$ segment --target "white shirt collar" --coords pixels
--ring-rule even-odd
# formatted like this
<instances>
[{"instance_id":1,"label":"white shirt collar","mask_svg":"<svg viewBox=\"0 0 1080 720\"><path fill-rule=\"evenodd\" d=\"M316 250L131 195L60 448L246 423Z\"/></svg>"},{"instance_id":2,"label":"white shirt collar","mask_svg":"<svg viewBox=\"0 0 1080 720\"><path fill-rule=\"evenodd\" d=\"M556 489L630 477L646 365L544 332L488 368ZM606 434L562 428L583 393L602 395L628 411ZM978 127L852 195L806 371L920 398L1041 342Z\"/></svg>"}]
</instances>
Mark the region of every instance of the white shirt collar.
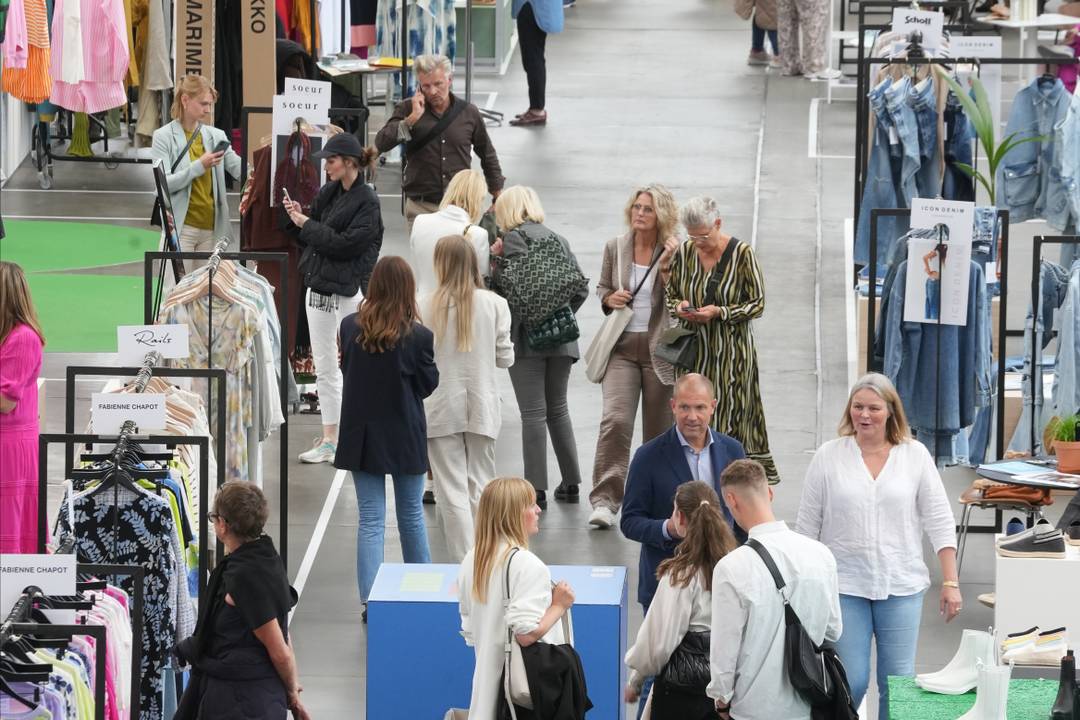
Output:
<instances>
[{"instance_id":1,"label":"white shirt collar","mask_svg":"<svg viewBox=\"0 0 1080 720\"><path fill-rule=\"evenodd\" d=\"M771 522L761 523L751 528L748 533L749 537L755 537L787 531L788 527L785 521L780 520L776 520Z\"/></svg>"},{"instance_id":2,"label":"white shirt collar","mask_svg":"<svg viewBox=\"0 0 1080 720\"><path fill-rule=\"evenodd\" d=\"M687 440L676 425L675 428L680 443L683 447L692 451L693 452L698 453L699 451L694 448ZM713 442L712 431L707 431L707 439L704 447L701 452L704 452L708 450Z\"/></svg>"}]
</instances>

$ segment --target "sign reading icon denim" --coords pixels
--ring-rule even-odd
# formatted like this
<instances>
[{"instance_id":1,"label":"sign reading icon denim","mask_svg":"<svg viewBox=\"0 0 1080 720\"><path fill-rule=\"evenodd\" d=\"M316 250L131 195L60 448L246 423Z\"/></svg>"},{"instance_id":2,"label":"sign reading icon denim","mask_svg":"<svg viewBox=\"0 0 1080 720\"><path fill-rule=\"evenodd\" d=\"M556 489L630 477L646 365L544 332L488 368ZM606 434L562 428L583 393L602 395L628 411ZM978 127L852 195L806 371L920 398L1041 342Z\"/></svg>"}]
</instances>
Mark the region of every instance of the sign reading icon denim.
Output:
<instances>
[{"instance_id":1,"label":"sign reading icon denim","mask_svg":"<svg viewBox=\"0 0 1080 720\"><path fill-rule=\"evenodd\" d=\"M946 136L944 145L945 163L942 191L942 198L949 200L974 202L976 198L973 178L957 168L956 164L961 163L971 166L973 158L972 145L975 135L971 124L956 97L950 93L944 112L944 120Z\"/></svg>"},{"instance_id":2,"label":"sign reading icon denim","mask_svg":"<svg viewBox=\"0 0 1080 720\"><path fill-rule=\"evenodd\" d=\"M906 262L909 242L914 239L933 240L938 240L938 231L933 228L914 228L909 231L899 240L894 245L887 258L887 270L881 290L879 316L884 319L888 316L888 308L892 300L892 290L899 267ZM884 323L880 322L876 327L873 361L869 369L881 371L884 366L885 344L886 331Z\"/></svg>"},{"instance_id":3,"label":"sign reading icon denim","mask_svg":"<svg viewBox=\"0 0 1080 720\"><path fill-rule=\"evenodd\" d=\"M910 87L908 100L915 118L918 139L920 167L916 176L917 197L926 198L937 198L941 193L942 187L941 164L941 155L938 142L938 118L936 92L934 81L932 77Z\"/></svg>"},{"instance_id":4,"label":"sign reading icon denim","mask_svg":"<svg viewBox=\"0 0 1080 720\"><path fill-rule=\"evenodd\" d=\"M1006 155L999 171L997 204L1010 210L1010 222L1015 223L1041 217L1053 228L1060 231L1068 225L1075 212L1080 211L1080 183L1080 151L1076 137L1080 132L1080 99L1068 93L1060 80L1048 81L1038 78L1029 85L1021 89L1014 100L1005 134L1019 133L1018 138L1043 137L1043 141L1022 143Z\"/></svg>"},{"instance_id":5,"label":"sign reading icon denim","mask_svg":"<svg viewBox=\"0 0 1080 720\"><path fill-rule=\"evenodd\" d=\"M864 265L870 263L869 248L871 225L871 209L895 209L908 206L897 195L900 179L900 156L898 150L894 155L892 139L899 141L884 100L884 95L891 82L887 79L869 92L869 104L875 120L874 137L868 164L857 227L854 255L855 262ZM882 261L888 254L888 247L897 236L896 227L896 218L884 217L878 220L878 241L877 260L880 274L884 272Z\"/></svg>"},{"instance_id":6,"label":"sign reading icon denim","mask_svg":"<svg viewBox=\"0 0 1080 720\"><path fill-rule=\"evenodd\" d=\"M904 262L898 269L890 293L888 312L884 324L886 342L884 372L894 382L916 436L927 445L936 458L953 461L953 435L973 423L976 409L990 403L991 396L989 307L982 268L976 262L970 265L966 325L959 326L904 322L904 297L909 263Z\"/></svg>"}]
</instances>

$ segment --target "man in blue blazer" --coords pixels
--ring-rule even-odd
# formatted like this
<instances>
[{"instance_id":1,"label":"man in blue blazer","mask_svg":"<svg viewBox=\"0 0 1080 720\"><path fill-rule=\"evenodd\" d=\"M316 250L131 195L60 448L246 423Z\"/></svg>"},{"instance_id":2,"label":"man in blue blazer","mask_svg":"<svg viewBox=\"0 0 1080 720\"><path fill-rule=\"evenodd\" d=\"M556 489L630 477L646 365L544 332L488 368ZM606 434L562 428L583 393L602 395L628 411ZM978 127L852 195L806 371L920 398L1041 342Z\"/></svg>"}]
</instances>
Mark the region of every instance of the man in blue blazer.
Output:
<instances>
[{"instance_id":1,"label":"man in blue blazer","mask_svg":"<svg viewBox=\"0 0 1080 720\"><path fill-rule=\"evenodd\" d=\"M681 376L676 383L671 402L675 423L669 430L641 446L636 452L629 468L620 526L625 537L641 543L639 566L638 599L646 613L657 588L656 569L662 561L672 556L680 540L672 519L675 492L679 485L694 480L708 481L717 491L726 517L740 543L745 542L746 534L735 523L722 498L719 482L720 475L730 462L745 457L745 451L739 441L711 429L709 424L717 403L712 383L701 374L693 373Z\"/></svg>"}]
</instances>

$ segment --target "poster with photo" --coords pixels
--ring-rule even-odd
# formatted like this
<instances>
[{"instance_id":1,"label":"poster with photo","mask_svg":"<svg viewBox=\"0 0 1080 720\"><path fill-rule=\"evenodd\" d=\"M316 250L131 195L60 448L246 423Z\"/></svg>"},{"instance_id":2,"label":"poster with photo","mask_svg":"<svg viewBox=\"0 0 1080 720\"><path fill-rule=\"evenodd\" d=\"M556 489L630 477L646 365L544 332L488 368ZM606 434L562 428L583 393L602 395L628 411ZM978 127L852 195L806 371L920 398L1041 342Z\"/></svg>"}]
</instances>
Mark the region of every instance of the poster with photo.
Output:
<instances>
[{"instance_id":1,"label":"poster with photo","mask_svg":"<svg viewBox=\"0 0 1080 720\"><path fill-rule=\"evenodd\" d=\"M283 162L289 165L289 170L310 179L304 183L305 188L313 185L315 189L322 185L325 177L325 162L310 159L311 154L320 150L328 137L325 126L329 124L330 96L330 83L289 78L286 82L286 93L272 98L272 114L271 187L276 188L277 173ZM306 207L310 204L309 193L295 193L294 199ZM296 137L289 149L289 139L296 131L298 123L307 139ZM271 193L271 206L277 205L279 199L276 191ZM309 177L314 172L314 180Z\"/></svg>"},{"instance_id":2,"label":"poster with photo","mask_svg":"<svg viewBox=\"0 0 1080 720\"><path fill-rule=\"evenodd\" d=\"M904 321L960 326L966 325L975 203L922 199L912 199L911 228L937 229L936 237L909 239L905 292Z\"/></svg>"}]
</instances>

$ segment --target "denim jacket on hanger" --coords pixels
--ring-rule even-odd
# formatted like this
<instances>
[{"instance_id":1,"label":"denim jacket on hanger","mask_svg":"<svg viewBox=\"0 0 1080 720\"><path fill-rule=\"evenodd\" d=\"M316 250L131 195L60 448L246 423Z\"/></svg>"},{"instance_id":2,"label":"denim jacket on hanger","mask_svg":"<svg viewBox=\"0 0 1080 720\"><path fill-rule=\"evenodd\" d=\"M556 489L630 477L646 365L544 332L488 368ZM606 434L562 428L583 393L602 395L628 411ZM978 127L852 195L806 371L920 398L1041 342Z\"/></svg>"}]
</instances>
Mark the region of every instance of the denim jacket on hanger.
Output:
<instances>
[{"instance_id":1,"label":"denim jacket on hanger","mask_svg":"<svg viewBox=\"0 0 1080 720\"><path fill-rule=\"evenodd\" d=\"M1080 139L1080 97L1069 94L1059 79L1049 83L1038 78L1029 85L1021 89L1014 100L1004 137L1019 131L1019 137L1044 137L1045 141L1024 143L1014 148L1005 157L997 177L997 204L1010 211L1010 222L1015 223L1034 218L1044 218L1049 225L1060 232L1080 213Z\"/></svg>"}]
</instances>

